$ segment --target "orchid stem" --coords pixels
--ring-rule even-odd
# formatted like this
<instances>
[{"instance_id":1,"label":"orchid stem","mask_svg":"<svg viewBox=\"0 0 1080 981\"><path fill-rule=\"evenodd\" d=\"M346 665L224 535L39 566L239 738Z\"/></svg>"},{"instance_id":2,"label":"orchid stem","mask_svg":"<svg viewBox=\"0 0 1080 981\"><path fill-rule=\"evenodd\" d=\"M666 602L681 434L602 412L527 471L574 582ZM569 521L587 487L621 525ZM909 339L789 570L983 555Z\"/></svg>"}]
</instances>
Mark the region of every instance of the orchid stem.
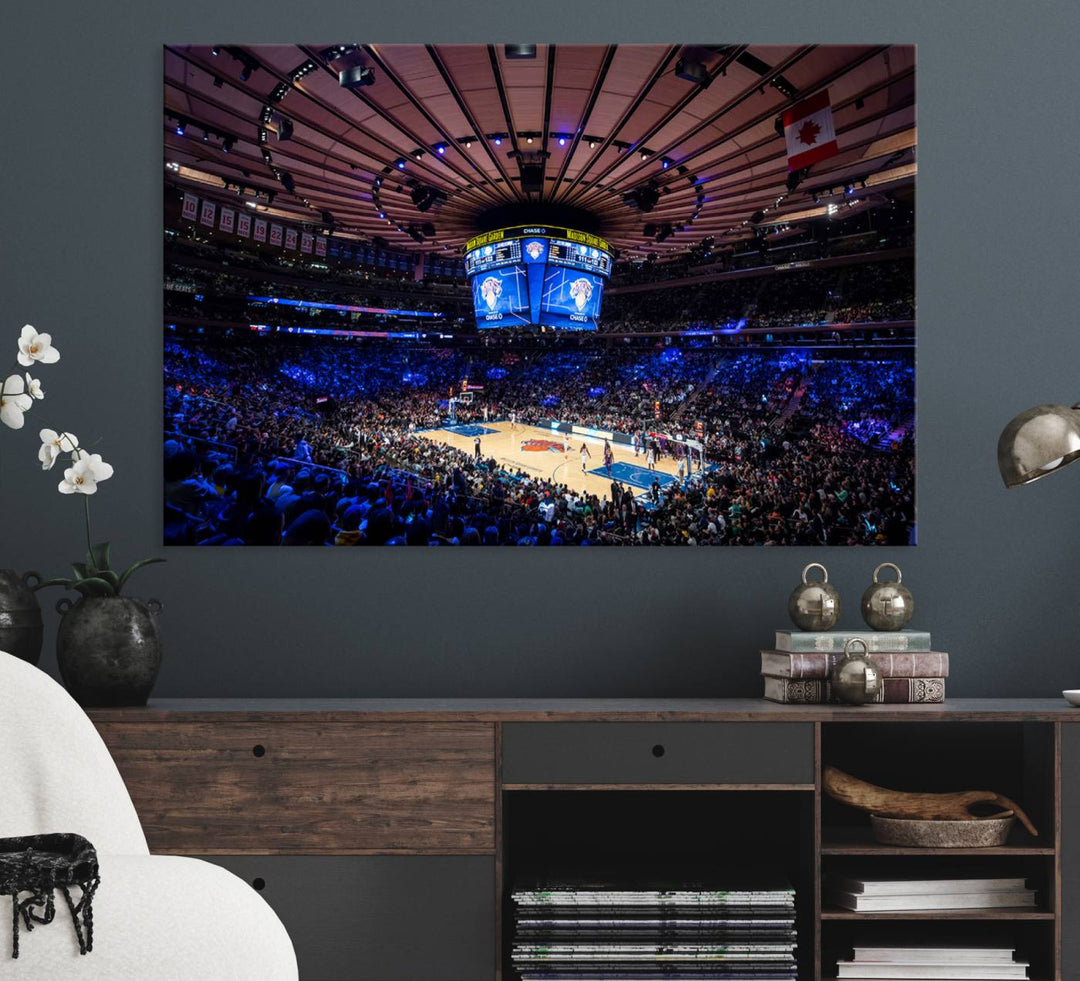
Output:
<instances>
[{"instance_id":1,"label":"orchid stem","mask_svg":"<svg viewBox=\"0 0 1080 981\"><path fill-rule=\"evenodd\" d=\"M90 503L89 495L84 495L85 512L86 532L87 545L88 549L88 554L92 554L93 551L91 541Z\"/></svg>"}]
</instances>

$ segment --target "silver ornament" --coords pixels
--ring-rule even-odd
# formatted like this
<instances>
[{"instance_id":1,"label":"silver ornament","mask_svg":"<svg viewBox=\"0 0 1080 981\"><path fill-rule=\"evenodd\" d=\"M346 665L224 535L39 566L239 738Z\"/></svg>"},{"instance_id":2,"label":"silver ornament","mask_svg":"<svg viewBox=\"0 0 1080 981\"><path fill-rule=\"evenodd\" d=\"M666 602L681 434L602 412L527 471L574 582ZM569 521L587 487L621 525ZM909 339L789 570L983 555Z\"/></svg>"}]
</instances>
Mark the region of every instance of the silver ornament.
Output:
<instances>
[{"instance_id":1,"label":"silver ornament","mask_svg":"<svg viewBox=\"0 0 1080 981\"><path fill-rule=\"evenodd\" d=\"M902 576L900 568L892 562L886 562L878 566L874 571L872 584L864 592L861 602L861 612L864 620L873 630L888 631L899 630L912 619L914 608L912 593L901 584ZM897 577L895 581L879 581L878 576L885 567L895 570Z\"/></svg>"},{"instance_id":2,"label":"silver ornament","mask_svg":"<svg viewBox=\"0 0 1080 981\"><path fill-rule=\"evenodd\" d=\"M810 563L802 570L802 582L794 589L789 598L788 611L790 618L799 629L805 631L829 631L837 624L841 610L840 596L836 588L828 583L828 571L821 563ZM813 568L821 569L824 578L819 581L808 581L807 574Z\"/></svg>"},{"instance_id":3,"label":"silver ornament","mask_svg":"<svg viewBox=\"0 0 1080 981\"><path fill-rule=\"evenodd\" d=\"M869 650L866 642L858 638L852 638L845 645L843 658L835 663L830 672L830 678L833 696L842 703L854 705L863 705L874 701L882 690L883 682L880 670L869 657ZM862 645L863 654L854 653L854 645Z\"/></svg>"}]
</instances>

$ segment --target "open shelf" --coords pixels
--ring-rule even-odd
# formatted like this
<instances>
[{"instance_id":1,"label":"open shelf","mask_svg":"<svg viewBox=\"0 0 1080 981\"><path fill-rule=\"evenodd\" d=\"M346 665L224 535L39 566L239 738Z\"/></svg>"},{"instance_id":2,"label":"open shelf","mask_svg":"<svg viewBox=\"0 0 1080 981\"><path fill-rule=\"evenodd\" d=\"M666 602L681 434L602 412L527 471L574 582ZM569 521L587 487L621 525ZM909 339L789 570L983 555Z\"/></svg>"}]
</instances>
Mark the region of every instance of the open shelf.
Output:
<instances>
[{"instance_id":1,"label":"open shelf","mask_svg":"<svg viewBox=\"0 0 1080 981\"><path fill-rule=\"evenodd\" d=\"M988 857L1019 856L1052 856L1056 853L1052 845L1047 846L1042 838L1032 838L1021 830L1006 845L979 849L959 848L931 848L880 844L874 840L870 827L823 828L821 855L854 856L964 856Z\"/></svg>"},{"instance_id":2,"label":"open shelf","mask_svg":"<svg viewBox=\"0 0 1080 981\"><path fill-rule=\"evenodd\" d=\"M821 920L899 921L978 920L1005 920L1012 921L1035 920L1054 920L1055 913L1023 907L1016 908L938 910L861 912L826 906L821 911Z\"/></svg>"}]
</instances>

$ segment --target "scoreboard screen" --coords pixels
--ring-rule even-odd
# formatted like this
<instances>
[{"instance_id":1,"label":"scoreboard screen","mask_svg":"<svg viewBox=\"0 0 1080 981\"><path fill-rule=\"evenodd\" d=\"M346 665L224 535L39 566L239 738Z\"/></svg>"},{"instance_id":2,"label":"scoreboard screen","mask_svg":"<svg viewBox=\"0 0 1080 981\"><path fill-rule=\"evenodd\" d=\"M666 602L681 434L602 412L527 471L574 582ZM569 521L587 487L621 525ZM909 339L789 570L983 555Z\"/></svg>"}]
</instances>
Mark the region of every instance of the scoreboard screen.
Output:
<instances>
[{"instance_id":1,"label":"scoreboard screen","mask_svg":"<svg viewBox=\"0 0 1080 981\"><path fill-rule=\"evenodd\" d=\"M610 274L613 255L609 245L596 236L571 229L540 226L524 226L485 233L466 243L465 266L472 290L478 328L542 326L563 330L597 330L604 285Z\"/></svg>"}]
</instances>

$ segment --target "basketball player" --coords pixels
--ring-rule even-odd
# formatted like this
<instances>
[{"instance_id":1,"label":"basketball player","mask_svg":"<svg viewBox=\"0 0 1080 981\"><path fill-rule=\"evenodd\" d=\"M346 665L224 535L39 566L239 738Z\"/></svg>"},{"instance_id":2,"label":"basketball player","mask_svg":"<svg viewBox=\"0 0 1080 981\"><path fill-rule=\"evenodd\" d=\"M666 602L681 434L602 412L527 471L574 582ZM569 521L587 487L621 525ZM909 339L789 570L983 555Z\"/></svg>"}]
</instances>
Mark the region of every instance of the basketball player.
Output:
<instances>
[{"instance_id":1,"label":"basketball player","mask_svg":"<svg viewBox=\"0 0 1080 981\"><path fill-rule=\"evenodd\" d=\"M581 463L581 469L583 473L587 473L587 460L591 458L591 454L586 444L582 443L580 451Z\"/></svg>"},{"instance_id":2,"label":"basketball player","mask_svg":"<svg viewBox=\"0 0 1080 981\"><path fill-rule=\"evenodd\" d=\"M516 412L512 410L509 413L510 431L516 431Z\"/></svg>"},{"instance_id":3,"label":"basketball player","mask_svg":"<svg viewBox=\"0 0 1080 981\"><path fill-rule=\"evenodd\" d=\"M641 449L641 435L635 431L632 440L635 459L639 456Z\"/></svg>"},{"instance_id":4,"label":"basketball player","mask_svg":"<svg viewBox=\"0 0 1080 981\"><path fill-rule=\"evenodd\" d=\"M654 442L650 442L647 453L647 468L651 470L656 470L656 445Z\"/></svg>"},{"instance_id":5,"label":"basketball player","mask_svg":"<svg viewBox=\"0 0 1080 981\"><path fill-rule=\"evenodd\" d=\"M603 455L604 464L609 480L612 476L612 468L614 461L613 451L608 440L605 439Z\"/></svg>"},{"instance_id":6,"label":"basketball player","mask_svg":"<svg viewBox=\"0 0 1080 981\"><path fill-rule=\"evenodd\" d=\"M686 465L686 460L684 455L680 454L678 458L677 469L677 473L680 484L683 480L685 475Z\"/></svg>"}]
</instances>

